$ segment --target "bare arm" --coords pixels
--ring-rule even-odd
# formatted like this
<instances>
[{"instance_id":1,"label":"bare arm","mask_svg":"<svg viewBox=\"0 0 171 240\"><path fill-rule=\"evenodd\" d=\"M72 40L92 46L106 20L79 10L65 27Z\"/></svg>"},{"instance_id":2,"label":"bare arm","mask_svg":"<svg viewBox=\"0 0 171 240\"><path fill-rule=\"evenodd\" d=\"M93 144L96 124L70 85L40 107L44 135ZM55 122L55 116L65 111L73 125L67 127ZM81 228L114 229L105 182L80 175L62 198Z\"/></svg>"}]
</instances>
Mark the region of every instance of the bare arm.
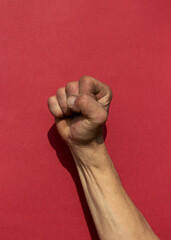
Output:
<instances>
[{"instance_id":1,"label":"bare arm","mask_svg":"<svg viewBox=\"0 0 171 240\"><path fill-rule=\"evenodd\" d=\"M141 240L156 240L158 239L145 219L139 210L135 206L125 191L121 183L118 175L115 169L111 159L108 153L104 144L99 145L101 146L90 146L85 149L76 149L70 148L75 161L80 178L89 207L99 236L101 240L132 240L136 239ZM86 164L87 160L92 160L92 157L94 161L101 161L101 166L94 166Z\"/></svg>"},{"instance_id":2,"label":"bare arm","mask_svg":"<svg viewBox=\"0 0 171 240\"><path fill-rule=\"evenodd\" d=\"M89 76L84 76L78 81L70 82L65 87L58 89L56 95L49 98L48 103L49 109L55 117L56 126L59 133L70 149L74 159L80 178L88 205L95 223L96 229L101 240L157 240L158 238L153 231L141 213L133 203L125 191L121 183L118 175L104 143L103 134L103 126L107 119L109 111L109 107L112 97L112 92L109 86Z\"/></svg>"}]
</instances>

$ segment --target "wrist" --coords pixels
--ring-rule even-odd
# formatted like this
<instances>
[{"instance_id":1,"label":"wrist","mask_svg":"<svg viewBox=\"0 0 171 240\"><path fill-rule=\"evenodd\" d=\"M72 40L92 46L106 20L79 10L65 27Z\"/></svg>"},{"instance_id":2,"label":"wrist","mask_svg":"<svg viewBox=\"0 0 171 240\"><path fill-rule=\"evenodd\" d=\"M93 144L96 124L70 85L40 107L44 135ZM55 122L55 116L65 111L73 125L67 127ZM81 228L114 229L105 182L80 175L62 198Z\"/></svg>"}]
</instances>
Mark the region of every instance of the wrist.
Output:
<instances>
[{"instance_id":1,"label":"wrist","mask_svg":"<svg viewBox=\"0 0 171 240\"><path fill-rule=\"evenodd\" d=\"M71 152L76 165L80 167L81 166L86 169L87 168L96 169L104 171L104 170L112 167L113 165L113 163L109 155L105 145L104 141L99 143L95 140L90 143L86 145L70 144L68 144L69 148Z\"/></svg>"}]
</instances>

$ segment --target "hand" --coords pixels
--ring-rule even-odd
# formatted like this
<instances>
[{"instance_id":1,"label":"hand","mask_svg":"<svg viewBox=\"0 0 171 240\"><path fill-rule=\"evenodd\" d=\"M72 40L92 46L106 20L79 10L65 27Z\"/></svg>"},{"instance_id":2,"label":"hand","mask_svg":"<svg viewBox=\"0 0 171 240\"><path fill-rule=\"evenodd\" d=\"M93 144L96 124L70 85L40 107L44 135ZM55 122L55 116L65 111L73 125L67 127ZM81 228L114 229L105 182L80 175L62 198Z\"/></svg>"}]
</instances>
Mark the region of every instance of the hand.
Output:
<instances>
[{"instance_id":1,"label":"hand","mask_svg":"<svg viewBox=\"0 0 171 240\"><path fill-rule=\"evenodd\" d=\"M88 76L83 76L77 81L70 82L64 87L58 89L55 96L48 97L48 106L50 111L55 118L56 126L59 133L64 141L70 146L86 146L94 142L100 143L104 141L103 136L103 126L107 119L109 110L109 106L112 99L112 92L111 88L107 85L99 81L92 77Z\"/></svg>"}]
</instances>

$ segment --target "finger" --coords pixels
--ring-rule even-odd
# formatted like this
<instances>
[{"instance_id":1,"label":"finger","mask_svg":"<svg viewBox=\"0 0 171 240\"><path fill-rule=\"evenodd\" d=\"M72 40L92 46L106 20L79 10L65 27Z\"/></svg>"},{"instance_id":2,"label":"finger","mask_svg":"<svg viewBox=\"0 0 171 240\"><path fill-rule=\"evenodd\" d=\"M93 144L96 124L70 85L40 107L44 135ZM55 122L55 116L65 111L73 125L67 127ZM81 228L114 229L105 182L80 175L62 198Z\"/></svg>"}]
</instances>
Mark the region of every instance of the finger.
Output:
<instances>
[{"instance_id":1,"label":"finger","mask_svg":"<svg viewBox=\"0 0 171 240\"><path fill-rule=\"evenodd\" d=\"M110 109L109 108L109 105L112 99L112 95L113 96L111 88L107 85L90 76L84 76L80 78L79 83L79 92L80 94L84 94L91 95L89 96L95 95L95 99L103 105L106 110Z\"/></svg>"},{"instance_id":2,"label":"finger","mask_svg":"<svg viewBox=\"0 0 171 240\"><path fill-rule=\"evenodd\" d=\"M73 96L69 97L67 102L70 109L71 109L75 112L80 113L92 122L95 123L96 123L99 125L104 123L107 119L107 112L102 105L102 104L97 101L90 96L88 95L81 94L77 96Z\"/></svg>"},{"instance_id":3,"label":"finger","mask_svg":"<svg viewBox=\"0 0 171 240\"><path fill-rule=\"evenodd\" d=\"M65 89L65 87L61 87L63 88L59 88L56 93L57 100L60 107L64 115L71 116L73 115L73 111L70 110L67 104L67 99Z\"/></svg>"},{"instance_id":4,"label":"finger","mask_svg":"<svg viewBox=\"0 0 171 240\"><path fill-rule=\"evenodd\" d=\"M64 117L64 115L61 109L57 100L56 95L54 96L52 96L48 98L48 107L50 111L54 117L60 118Z\"/></svg>"},{"instance_id":5,"label":"finger","mask_svg":"<svg viewBox=\"0 0 171 240\"><path fill-rule=\"evenodd\" d=\"M78 94L79 94L79 82L77 81L73 81L68 83L67 84L65 87L66 96L67 98L73 95Z\"/></svg>"}]
</instances>

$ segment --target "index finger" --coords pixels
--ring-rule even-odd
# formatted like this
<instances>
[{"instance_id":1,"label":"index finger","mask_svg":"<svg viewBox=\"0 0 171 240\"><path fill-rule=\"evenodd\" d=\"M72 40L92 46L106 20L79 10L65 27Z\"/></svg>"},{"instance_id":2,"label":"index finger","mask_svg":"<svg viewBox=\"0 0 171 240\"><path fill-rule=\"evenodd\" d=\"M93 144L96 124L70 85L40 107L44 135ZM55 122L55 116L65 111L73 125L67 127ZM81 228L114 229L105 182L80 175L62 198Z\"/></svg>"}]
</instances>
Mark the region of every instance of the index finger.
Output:
<instances>
[{"instance_id":1,"label":"index finger","mask_svg":"<svg viewBox=\"0 0 171 240\"><path fill-rule=\"evenodd\" d=\"M84 76L80 78L79 83L79 93L82 94L86 94L91 96L94 98L99 102L107 109L109 109L108 108L113 96L111 88L107 85L94 78L90 76Z\"/></svg>"}]
</instances>

